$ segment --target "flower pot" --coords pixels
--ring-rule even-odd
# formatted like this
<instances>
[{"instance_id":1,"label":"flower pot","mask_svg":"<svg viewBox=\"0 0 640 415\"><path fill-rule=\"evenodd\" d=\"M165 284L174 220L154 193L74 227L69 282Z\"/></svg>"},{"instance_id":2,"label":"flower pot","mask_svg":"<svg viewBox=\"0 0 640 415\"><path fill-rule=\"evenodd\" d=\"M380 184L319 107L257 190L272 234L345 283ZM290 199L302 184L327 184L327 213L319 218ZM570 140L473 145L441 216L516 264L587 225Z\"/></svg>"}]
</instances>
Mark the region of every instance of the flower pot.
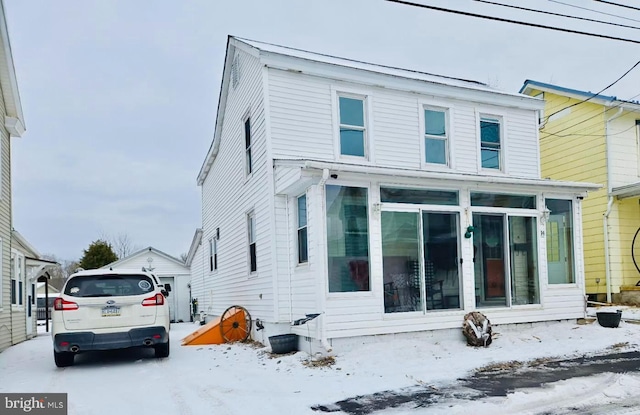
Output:
<instances>
[{"instance_id":1,"label":"flower pot","mask_svg":"<svg viewBox=\"0 0 640 415\"><path fill-rule=\"evenodd\" d=\"M597 312L596 314L598 322L601 326L606 327L613 328L617 328L621 320L622 310L618 310L615 312Z\"/></svg>"},{"instance_id":2,"label":"flower pot","mask_svg":"<svg viewBox=\"0 0 640 415\"><path fill-rule=\"evenodd\" d=\"M269 340L273 354L283 354L292 352L297 351L298 343L298 336L295 334L285 334L281 335L271 336L270 335Z\"/></svg>"}]
</instances>

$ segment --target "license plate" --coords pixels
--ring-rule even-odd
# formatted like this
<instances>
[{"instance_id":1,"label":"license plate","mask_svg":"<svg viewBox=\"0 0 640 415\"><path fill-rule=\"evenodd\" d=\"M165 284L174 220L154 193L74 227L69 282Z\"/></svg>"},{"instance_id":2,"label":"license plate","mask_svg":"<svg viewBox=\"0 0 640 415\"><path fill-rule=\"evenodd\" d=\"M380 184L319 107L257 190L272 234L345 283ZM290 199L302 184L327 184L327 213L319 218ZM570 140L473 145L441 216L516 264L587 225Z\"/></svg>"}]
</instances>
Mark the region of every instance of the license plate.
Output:
<instances>
[{"instance_id":1,"label":"license plate","mask_svg":"<svg viewBox=\"0 0 640 415\"><path fill-rule=\"evenodd\" d=\"M114 306L107 306L109 307L104 307L102 310L102 317L120 316L120 307Z\"/></svg>"}]
</instances>

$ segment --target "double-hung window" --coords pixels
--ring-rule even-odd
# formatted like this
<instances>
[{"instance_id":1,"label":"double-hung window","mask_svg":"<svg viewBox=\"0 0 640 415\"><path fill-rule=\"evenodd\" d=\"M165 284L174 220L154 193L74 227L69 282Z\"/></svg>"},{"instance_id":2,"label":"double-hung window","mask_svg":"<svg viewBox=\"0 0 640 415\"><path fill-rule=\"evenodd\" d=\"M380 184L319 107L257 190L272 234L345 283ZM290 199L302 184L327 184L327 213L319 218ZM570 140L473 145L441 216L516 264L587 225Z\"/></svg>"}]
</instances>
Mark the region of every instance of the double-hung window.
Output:
<instances>
[{"instance_id":1,"label":"double-hung window","mask_svg":"<svg viewBox=\"0 0 640 415\"><path fill-rule=\"evenodd\" d=\"M481 116L480 121L481 159L481 164L483 169L489 169L502 170L502 132L500 118Z\"/></svg>"},{"instance_id":2,"label":"double-hung window","mask_svg":"<svg viewBox=\"0 0 640 415\"><path fill-rule=\"evenodd\" d=\"M424 113L424 124L425 128L424 135L425 161L427 163L433 164L448 165L448 150L449 146L448 133L446 118L446 111L442 109L425 108Z\"/></svg>"},{"instance_id":3,"label":"double-hung window","mask_svg":"<svg viewBox=\"0 0 640 415\"><path fill-rule=\"evenodd\" d=\"M248 231L249 255L249 260L250 272L254 272L257 271L256 243L255 214L256 213L250 212L247 217Z\"/></svg>"},{"instance_id":4,"label":"double-hung window","mask_svg":"<svg viewBox=\"0 0 640 415\"><path fill-rule=\"evenodd\" d=\"M11 283L10 288L11 304L16 305L18 304L17 295L18 286L17 288L16 258L16 254L11 255L10 267Z\"/></svg>"},{"instance_id":5,"label":"double-hung window","mask_svg":"<svg viewBox=\"0 0 640 415\"><path fill-rule=\"evenodd\" d=\"M251 174L253 170L252 161L252 146L251 127L251 123L250 118L247 118L244 123L245 150L245 171L247 176Z\"/></svg>"},{"instance_id":6,"label":"double-hung window","mask_svg":"<svg viewBox=\"0 0 640 415\"><path fill-rule=\"evenodd\" d=\"M365 97L338 96L339 106L339 120L340 142L340 155L345 156L366 157L366 144L367 138L365 122Z\"/></svg>"},{"instance_id":7,"label":"double-hung window","mask_svg":"<svg viewBox=\"0 0 640 415\"><path fill-rule=\"evenodd\" d=\"M302 264L308 262L308 253L307 230L307 200L306 195L301 195L297 200L298 223L297 230L298 252L298 263Z\"/></svg>"}]
</instances>

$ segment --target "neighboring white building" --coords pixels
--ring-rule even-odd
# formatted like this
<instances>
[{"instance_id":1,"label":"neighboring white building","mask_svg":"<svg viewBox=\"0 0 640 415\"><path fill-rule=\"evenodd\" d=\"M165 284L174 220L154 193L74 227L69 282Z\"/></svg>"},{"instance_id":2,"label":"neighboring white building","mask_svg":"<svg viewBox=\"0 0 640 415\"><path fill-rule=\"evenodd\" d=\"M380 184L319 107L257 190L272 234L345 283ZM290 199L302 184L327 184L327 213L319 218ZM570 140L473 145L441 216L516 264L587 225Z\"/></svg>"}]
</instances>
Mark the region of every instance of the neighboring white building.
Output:
<instances>
[{"instance_id":1,"label":"neighboring white building","mask_svg":"<svg viewBox=\"0 0 640 415\"><path fill-rule=\"evenodd\" d=\"M190 303L190 271L183 261L152 247L148 247L133 253L126 257L101 267L103 269L113 268L146 270L151 272L160 278L161 283L166 284L170 284L171 290L168 299L170 306L170 317L172 322L184 321L185 322L190 321L191 316Z\"/></svg>"},{"instance_id":2,"label":"neighboring white building","mask_svg":"<svg viewBox=\"0 0 640 415\"><path fill-rule=\"evenodd\" d=\"M461 327L464 314L477 308L497 324L577 318L584 315L584 276L581 237L581 199L598 185L541 180L538 141L538 113L544 102L527 96L496 91L481 83L382 66L229 37L213 142L197 178L202 190L202 233L196 235L190 251L193 297L198 297L200 309L218 315L231 305L241 305L264 324L267 335L290 331L335 348L354 337ZM568 284L551 284L547 279L546 202L569 210L568 239L575 278ZM320 317L300 326L291 323L316 312Z\"/></svg>"},{"instance_id":3,"label":"neighboring white building","mask_svg":"<svg viewBox=\"0 0 640 415\"><path fill-rule=\"evenodd\" d=\"M3 2L0 0L0 351L27 338L25 323L26 314L25 307L21 307L12 301L18 293L12 289L14 280L10 271L11 263L12 214L11 165L11 137L21 137L25 130L25 126L7 26Z\"/></svg>"},{"instance_id":4,"label":"neighboring white building","mask_svg":"<svg viewBox=\"0 0 640 415\"><path fill-rule=\"evenodd\" d=\"M48 282L52 275L59 271L60 265L54 261L43 259L38 251L16 230L12 230L11 238L10 277L11 294L10 298L14 321L13 344L37 336L37 299L41 294L57 295L58 291L49 286ZM48 322L44 324L48 332L49 327ZM49 287L54 290L46 291L45 286Z\"/></svg>"}]
</instances>

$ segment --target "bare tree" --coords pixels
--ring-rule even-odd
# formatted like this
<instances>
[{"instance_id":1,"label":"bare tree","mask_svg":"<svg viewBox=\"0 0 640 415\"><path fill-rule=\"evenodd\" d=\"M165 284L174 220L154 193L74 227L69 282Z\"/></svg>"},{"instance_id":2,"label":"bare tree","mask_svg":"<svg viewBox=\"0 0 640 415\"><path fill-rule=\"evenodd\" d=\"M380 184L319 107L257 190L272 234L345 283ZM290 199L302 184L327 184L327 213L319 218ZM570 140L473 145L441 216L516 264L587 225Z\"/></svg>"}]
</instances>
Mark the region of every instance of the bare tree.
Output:
<instances>
[{"instance_id":1,"label":"bare tree","mask_svg":"<svg viewBox=\"0 0 640 415\"><path fill-rule=\"evenodd\" d=\"M115 237L107 235L103 233L100 238L102 240L108 242L111 246L118 259L122 259L126 257L136 250L142 249L138 246L133 244L132 240L127 233L120 233Z\"/></svg>"},{"instance_id":2,"label":"bare tree","mask_svg":"<svg viewBox=\"0 0 640 415\"><path fill-rule=\"evenodd\" d=\"M53 254L45 254L40 257L45 260L57 262L60 265L56 267L51 267L48 271L50 278L49 284L58 289L61 289L64 283L69 276L76 271L79 266L78 262L74 260L69 260L61 259L57 257Z\"/></svg>"}]
</instances>

